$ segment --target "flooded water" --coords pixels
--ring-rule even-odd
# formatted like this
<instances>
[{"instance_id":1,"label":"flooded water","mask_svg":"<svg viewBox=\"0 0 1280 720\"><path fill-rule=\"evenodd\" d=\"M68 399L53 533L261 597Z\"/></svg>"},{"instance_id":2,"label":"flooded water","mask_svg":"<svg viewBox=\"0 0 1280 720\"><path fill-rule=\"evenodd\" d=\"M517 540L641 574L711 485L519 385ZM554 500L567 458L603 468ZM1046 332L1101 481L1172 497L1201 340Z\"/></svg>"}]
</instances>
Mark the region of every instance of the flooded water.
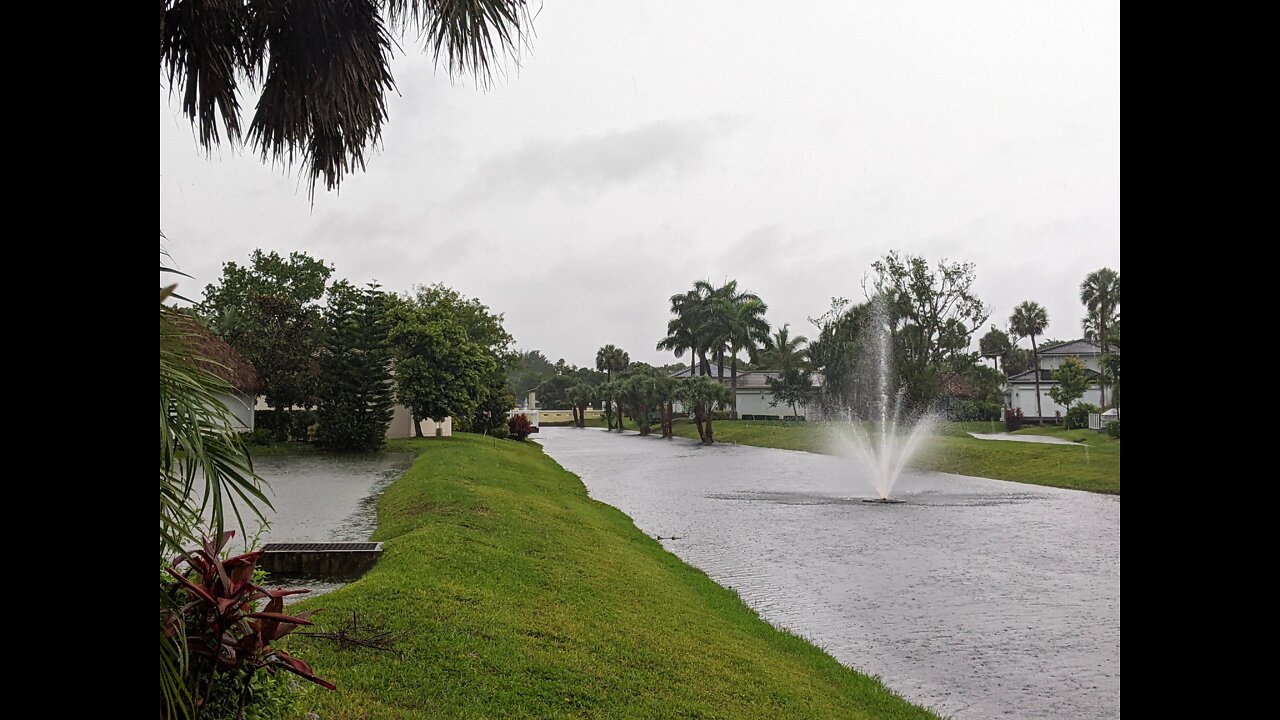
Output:
<instances>
[{"instance_id":1,"label":"flooded water","mask_svg":"<svg viewBox=\"0 0 1280 720\"><path fill-rule=\"evenodd\" d=\"M368 541L377 526L377 500L385 488L404 473L413 461L412 453L383 453L366 456L317 455L295 456L272 456L255 459L254 468L270 485L269 496L275 509L275 513L268 513L270 525L264 528L256 521L248 523L258 532L258 546L270 542L343 541ZM304 587L312 590L310 597L339 587L343 584L281 577L267 582L271 586Z\"/></svg>"},{"instance_id":2,"label":"flooded water","mask_svg":"<svg viewBox=\"0 0 1280 720\"><path fill-rule=\"evenodd\" d=\"M669 550L737 592L768 621L810 639L844 663L875 676L908 699L955 718L1117 718L1120 714L1120 501L1118 497L944 474L903 473L893 492L904 504L880 505L860 501L875 494L841 459L808 453L739 446L703 447L691 441L611 434L598 429L544 428L538 439L559 463L582 478L592 497L618 507Z\"/></svg>"}]
</instances>

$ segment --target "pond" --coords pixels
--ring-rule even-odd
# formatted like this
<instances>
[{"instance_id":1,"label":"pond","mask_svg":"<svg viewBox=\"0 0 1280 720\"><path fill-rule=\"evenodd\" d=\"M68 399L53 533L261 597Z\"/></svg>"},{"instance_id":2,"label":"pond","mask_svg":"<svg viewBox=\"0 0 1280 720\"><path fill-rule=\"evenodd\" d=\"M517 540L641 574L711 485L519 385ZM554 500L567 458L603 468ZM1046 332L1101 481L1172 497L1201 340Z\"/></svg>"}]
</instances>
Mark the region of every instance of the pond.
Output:
<instances>
[{"instance_id":1,"label":"pond","mask_svg":"<svg viewBox=\"0 0 1280 720\"><path fill-rule=\"evenodd\" d=\"M1120 497L937 473L905 473L893 491L905 504L883 505L860 502L874 494L842 459L816 454L742 446L703 447L692 441L607 433L600 429L544 428L538 440L553 458L583 479L592 497L619 508L670 551L732 589L769 622L807 638L844 663L875 676L908 699L956 718L1034 717L1114 718L1120 715Z\"/></svg>"},{"instance_id":2,"label":"pond","mask_svg":"<svg viewBox=\"0 0 1280 720\"><path fill-rule=\"evenodd\" d=\"M251 539L257 532L258 546L270 542L345 541L368 541L377 526L377 502L383 490L406 471L413 461L412 453L382 453L366 456L320 455L272 456L255 459L254 468L270 485L269 493L275 512L268 512L269 527L255 520L248 521ZM340 583L288 578L270 580L267 585L310 588L312 596L340 587Z\"/></svg>"}]
</instances>

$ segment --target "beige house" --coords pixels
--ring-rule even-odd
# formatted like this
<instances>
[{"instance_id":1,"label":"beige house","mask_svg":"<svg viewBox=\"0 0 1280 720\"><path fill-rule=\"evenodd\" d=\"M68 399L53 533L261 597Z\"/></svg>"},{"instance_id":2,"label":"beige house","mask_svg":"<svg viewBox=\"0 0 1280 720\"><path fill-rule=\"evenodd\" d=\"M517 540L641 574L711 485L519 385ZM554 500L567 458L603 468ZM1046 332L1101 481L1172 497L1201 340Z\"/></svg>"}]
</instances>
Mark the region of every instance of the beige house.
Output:
<instances>
[{"instance_id":1,"label":"beige house","mask_svg":"<svg viewBox=\"0 0 1280 720\"><path fill-rule=\"evenodd\" d=\"M411 438L416 436L412 415L409 409L403 405L395 404L393 412L393 416L385 438L390 439ZM448 437L452 435L452 424L451 417L447 417L439 424L430 418L426 418L421 421L422 432L424 436L433 436Z\"/></svg>"}]
</instances>

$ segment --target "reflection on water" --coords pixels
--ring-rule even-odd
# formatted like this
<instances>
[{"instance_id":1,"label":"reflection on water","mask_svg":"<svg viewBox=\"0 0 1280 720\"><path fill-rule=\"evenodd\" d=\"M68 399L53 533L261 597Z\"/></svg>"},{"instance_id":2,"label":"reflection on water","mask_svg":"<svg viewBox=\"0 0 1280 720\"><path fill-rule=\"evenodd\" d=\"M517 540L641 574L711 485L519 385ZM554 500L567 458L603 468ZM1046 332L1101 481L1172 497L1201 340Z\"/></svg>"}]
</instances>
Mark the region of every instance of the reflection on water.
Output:
<instances>
[{"instance_id":1,"label":"reflection on water","mask_svg":"<svg viewBox=\"0 0 1280 720\"><path fill-rule=\"evenodd\" d=\"M941 474L904 473L893 491L905 504L887 506L860 502L876 494L847 461L823 455L740 446L703 447L688 441L610 434L597 429L544 428L538 440L557 461L583 479L592 497L620 508L666 547L738 594L767 620L810 639L843 662L877 676L907 698L957 718L1116 718L1120 713L1120 502L1118 497Z\"/></svg>"}]
</instances>

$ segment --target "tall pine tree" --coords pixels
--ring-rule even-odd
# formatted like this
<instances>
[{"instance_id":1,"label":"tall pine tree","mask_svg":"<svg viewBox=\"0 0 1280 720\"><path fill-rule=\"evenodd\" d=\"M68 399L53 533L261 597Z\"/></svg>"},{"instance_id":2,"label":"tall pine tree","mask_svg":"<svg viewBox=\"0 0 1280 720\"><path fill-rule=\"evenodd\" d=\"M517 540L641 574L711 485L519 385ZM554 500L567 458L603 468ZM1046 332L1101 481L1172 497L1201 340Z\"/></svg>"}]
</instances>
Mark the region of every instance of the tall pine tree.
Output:
<instances>
[{"instance_id":1,"label":"tall pine tree","mask_svg":"<svg viewBox=\"0 0 1280 720\"><path fill-rule=\"evenodd\" d=\"M393 391L385 296L373 282L361 290L343 280L331 287L326 315L326 336L319 362L318 418L317 442L328 449L341 451L372 452L382 447L392 415Z\"/></svg>"}]
</instances>

